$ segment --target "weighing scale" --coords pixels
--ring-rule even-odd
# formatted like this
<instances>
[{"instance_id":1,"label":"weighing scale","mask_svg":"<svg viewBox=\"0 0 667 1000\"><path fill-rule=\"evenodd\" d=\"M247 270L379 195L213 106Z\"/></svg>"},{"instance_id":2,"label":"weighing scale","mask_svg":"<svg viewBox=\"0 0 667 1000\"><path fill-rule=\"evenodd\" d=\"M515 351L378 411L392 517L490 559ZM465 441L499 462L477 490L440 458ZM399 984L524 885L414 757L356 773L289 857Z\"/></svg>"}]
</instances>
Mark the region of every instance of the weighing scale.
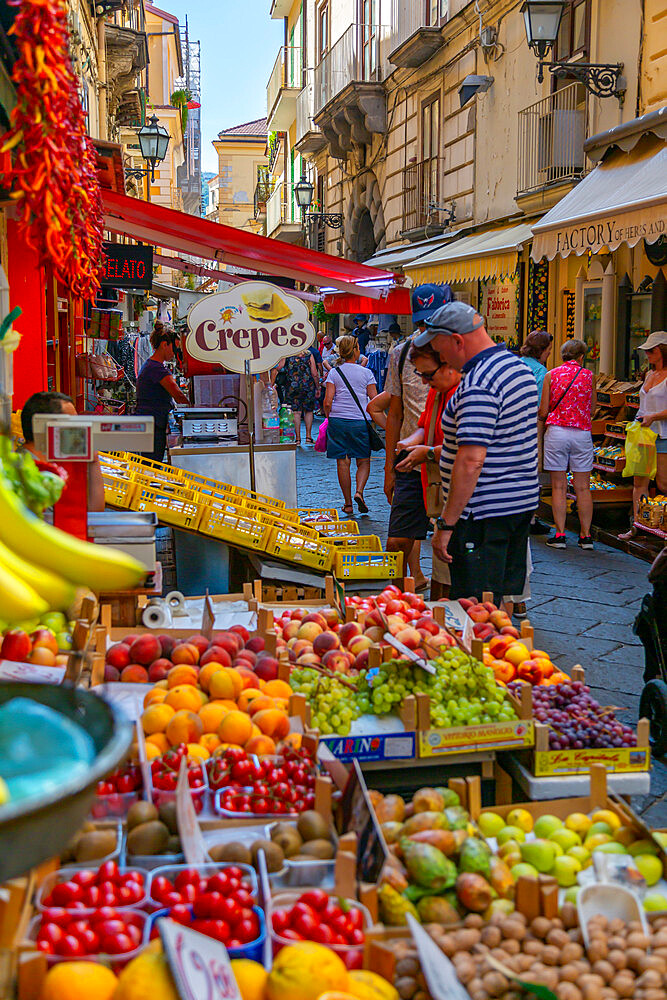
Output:
<instances>
[{"instance_id":1,"label":"weighing scale","mask_svg":"<svg viewBox=\"0 0 667 1000\"><path fill-rule=\"evenodd\" d=\"M77 537L88 540L88 466L98 451L128 451L139 453L153 451L154 418L150 416L136 416L41 414L35 414L33 418L34 445L48 460L62 466L69 475L60 500L54 505L54 525Z\"/></svg>"}]
</instances>

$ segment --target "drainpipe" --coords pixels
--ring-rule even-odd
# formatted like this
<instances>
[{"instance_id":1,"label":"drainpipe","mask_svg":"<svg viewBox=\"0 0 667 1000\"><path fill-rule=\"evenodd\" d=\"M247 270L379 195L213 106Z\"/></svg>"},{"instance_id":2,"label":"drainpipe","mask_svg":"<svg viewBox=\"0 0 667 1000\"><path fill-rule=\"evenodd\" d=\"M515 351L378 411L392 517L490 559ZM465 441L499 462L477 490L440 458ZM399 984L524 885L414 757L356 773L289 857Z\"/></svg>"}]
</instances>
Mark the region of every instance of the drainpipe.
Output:
<instances>
[{"instance_id":1,"label":"drainpipe","mask_svg":"<svg viewBox=\"0 0 667 1000\"><path fill-rule=\"evenodd\" d=\"M615 308L616 276L613 261L610 260L608 265L603 274L602 283L599 372L612 374L614 370L615 338Z\"/></svg>"},{"instance_id":2,"label":"drainpipe","mask_svg":"<svg viewBox=\"0 0 667 1000\"><path fill-rule=\"evenodd\" d=\"M97 21L98 79L98 107L100 139L108 140L108 122L107 75L106 47L105 36L105 22L104 17L98 17Z\"/></svg>"}]
</instances>

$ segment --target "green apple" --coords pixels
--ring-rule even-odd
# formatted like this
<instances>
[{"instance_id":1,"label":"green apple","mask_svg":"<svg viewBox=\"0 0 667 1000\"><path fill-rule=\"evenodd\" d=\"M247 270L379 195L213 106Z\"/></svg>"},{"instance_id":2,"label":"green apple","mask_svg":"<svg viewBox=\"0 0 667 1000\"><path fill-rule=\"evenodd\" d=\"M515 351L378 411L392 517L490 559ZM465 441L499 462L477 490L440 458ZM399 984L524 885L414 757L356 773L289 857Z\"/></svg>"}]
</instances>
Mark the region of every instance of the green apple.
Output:
<instances>
[{"instance_id":1,"label":"green apple","mask_svg":"<svg viewBox=\"0 0 667 1000\"><path fill-rule=\"evenodd\" d=\"M67 620L65 615L59 612L51 612L42 616L41 621L41 625L49 629L55 634L67 630Z\"/></svg>"},{"instance_id":2,"label":"green apple","mask_svg":"<svg viewBox=\"0 0 667 1000\"><path fill-rule=\"evenodd\" d=\"M592 863L591 853L582 845L575 845L566 851L566 855L575 858L580 864L582 868L589 867Z\"/></svg>"},{"instance_id":3,"label":"green apple","mask_svg":"<svg viewBox=\"0 0 667 1000\"><path fill-rule=\"evenodd\" d=\"M539 838L522 844L521 849L522 860L527 863L533 865L540 873L549 873L553 868L556 856L556 847L548 840Z\"/></svg>"},{"instance_id":4,"label":"green apple","mask_svg":"<svg viewBox=\"0 0 667 1000\"><path fill-rule=\"evenodd\" d=\"M667 911L667 898L663 894L655 893L645 894L643 904L645 911L652 912Z\"/></svg>"},{"instance_id":5,"label":"green apple","mask_svg":"<svg viewBox=\"0 0 667 1000\"><path fill-rule=\"evenodd\" d=\"M496 813L490 812L482 812L479 817L478 822L479 829L485 838L489 838L496 837L499 832L504 828L506 824L504 819Z\"/></svg>"},{"instance_id":6,"label":"green apple","mask_svg":"<svg viewBox=\"0 0 667 1000\"><path fill-rule=\"evenodd\" d=\"M497 833L497 842L499 846L501 846L511 839L520 843L525 842L525 832L518 827L512 826L506 826Z\"/></svg>"},{"instance_id":7,"label":"green apple","mask_svg":"<svg viewBox=\"0 0 667 1000\"><path fill-rule=\"evenodd\" d=\"M614 841L611 841L594 847L594 853L600 853L620 855L624 855L628 853L628 848Z\"/></svg>"},{"instance_id":8,"label":"green apple","mask_svg":"<svg viewBox=\"0 0 667 1000\"><path fill-rule=\"evenodd\" d=\"M556 830L561 829L564 825L562 820L553 815L546 814L541 816L535 821L534 830L535 837L539 839L548 839Z\"/></svg>"},{"instance_id":9,"label":"green apple","mask_svg":"<svg viewBox=\"0 0 667 1000\"><path fill-rule=\"evenodd\" d=\"M521 876L527 876L538 877L540 872L531 864L525 862L514 865L511 869L511 873L516 882Z\"/></svg>"},{"instance_id":10,"label":"green apple","mask_svg":"<svg viewBox=\"0 0 667 1000\"><path fill-rule=\"evenodd\" d=\"M594 822L587 832L587 838L597 834L606 834L611 836L614 834L614 830L611 825L605 822Z\"/></svg>"},{"instance_id":11,"label":"green apple","mask_svg":"<svg viewBox=\"0 0 667 1000\"><path fill-rule=\"evenodd\" d=\"M580 885L574 885L566 889L564 896L564 901L567 902L572 903L576 905L578 895L580 891L581 887Z\"/></svg>"},{"instance_id":12,"label":"green apple","mask_svg":"<svg viewBox=\"0 0 667 1000\"><path fill-rule=\"evenodd\" d=\"M580 863L574 858L564 854L562 857L556 857L554 865L553 873L560 887L569 887L577 884L577 875L581 868Z\"/></svg>"},{"instance_id":13,"label":"green apple","mask_svg":"<svg viewBox=\"0 0 667 1000\"><path fill-rule=\"evenodd\" d=\"M553 832L548 839L560 846L565 853L573 846L581 845L581 838L577 832L564 827Z\"/></svg>"},{"instance_id":14,"label":"green apple","mask_svg":"<svg viewBox=\"0 0 667 1000\"><path fill-rule=\"evenodd\" d=\"M662 863L658 858L653 855L639 855L635 857L635 863L646 882L649 887L654 885L662 878Z\"/></svg>"},{"instance_id":15,"label":"green apple","mask_svg":"<svg viewBox=\"0 0 667 1000\"><path fill-rule=\"evenodd\" d=\"M627 853L634 857L641 855L651 854L657 856L659 848L654 842L646 839L641 840L637 840L627 848L626 853Z\"/></svg>"}]
</instances>

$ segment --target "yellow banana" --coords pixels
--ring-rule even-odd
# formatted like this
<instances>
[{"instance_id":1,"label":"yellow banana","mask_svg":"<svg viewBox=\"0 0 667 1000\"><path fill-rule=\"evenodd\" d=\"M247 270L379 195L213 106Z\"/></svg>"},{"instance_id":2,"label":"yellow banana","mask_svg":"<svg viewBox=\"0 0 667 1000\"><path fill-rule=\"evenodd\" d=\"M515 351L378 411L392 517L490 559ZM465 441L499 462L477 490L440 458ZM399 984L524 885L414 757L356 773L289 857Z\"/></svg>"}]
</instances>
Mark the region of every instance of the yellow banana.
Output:
<instances>
[{"instance_id":1,"label":"yellow banana","mask_svg":"<svg viewBox=\"0 0 667 1000\"><path fill-rule=\"evenodd\" d=\"M23 559L0 541L0 563L34 589L47 603L51 610L64 611L70 608L76 597L76 588L61 576L53 573Z\"/></svg>"},{"instance_id":2,"label":"yellow banana","mask_svg":"<svg viewBox=\"0 0 667 1000\"><path fill-rule=\"evenodd\" d=\"M18 623L34 618L38 618L49 610L47 603L31 586L14 573L0 561L0 612L3 622L10 624Z\"/></svg>"},{"instance_id":3,"label":"yellow banana","mask_svg":"<svg viewBox=\"0 0 667 1000\"><path fill-rule=\"evenodd\" d=\"M4 483L0 483L0 541L24 559L65 578L73 584L86 586L95 591L111 591L127 589L137 585L146 575L146 568L136 560L121 551L83 541L42 521L34 515L9 491ZM3 612L2 601L0 597L0 616ZM23 617L28 618L34 615L25 613ZM0 593L4 589L0 582Z\"/></svg>"}]
</instances>

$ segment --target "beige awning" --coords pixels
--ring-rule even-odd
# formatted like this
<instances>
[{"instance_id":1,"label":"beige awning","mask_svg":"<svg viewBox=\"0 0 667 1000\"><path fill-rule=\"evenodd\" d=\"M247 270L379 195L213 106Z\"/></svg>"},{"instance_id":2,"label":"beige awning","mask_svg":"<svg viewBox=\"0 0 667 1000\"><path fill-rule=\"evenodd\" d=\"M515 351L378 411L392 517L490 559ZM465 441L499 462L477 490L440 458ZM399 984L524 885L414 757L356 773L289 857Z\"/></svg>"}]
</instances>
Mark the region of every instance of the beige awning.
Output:
<instances>
[{"instance_id":1,"label":"beige awning","mask_svg":"<svg viewBox=\"0 0 667 1000\"><path fill-rule=\"evenodd\" d=\"M448 245L455 239L459 238L462 231L451 234L440 234L439 236L411 243L402 244L380 250L364 262L369 266L399 271L411 264L436 250Z\"/></svg>"},{"instance_id":2,"label":"beige awning","mask_svg":"<svg viewBox=\"0 0 667 1000\"><path fill-rule=\"evenodd\" d=\"M666 232L667 214L667 145L654 137L646 137L628 153L617 148L534 226L532 256L537 262L546 256L550 261L557 256L566 257L571 254L598 253L604 248L613 251L624 243L633 248L642 238L651 244Z\"/></svg>"},{"instance_id":3,"label":"beige awning","mask_svg":"<svg viewBox=\"0 0 667 1000\"><path fill-rule=\"evenodd\" d=\"M405 272L417 283L436 282L458 283L487 278L498 278L512 275L516 270L518 252L532 239L531 226L523 223L508 228L492 230L466 237L437 250L404 267Z\"/></svg>"}]
</instances>

